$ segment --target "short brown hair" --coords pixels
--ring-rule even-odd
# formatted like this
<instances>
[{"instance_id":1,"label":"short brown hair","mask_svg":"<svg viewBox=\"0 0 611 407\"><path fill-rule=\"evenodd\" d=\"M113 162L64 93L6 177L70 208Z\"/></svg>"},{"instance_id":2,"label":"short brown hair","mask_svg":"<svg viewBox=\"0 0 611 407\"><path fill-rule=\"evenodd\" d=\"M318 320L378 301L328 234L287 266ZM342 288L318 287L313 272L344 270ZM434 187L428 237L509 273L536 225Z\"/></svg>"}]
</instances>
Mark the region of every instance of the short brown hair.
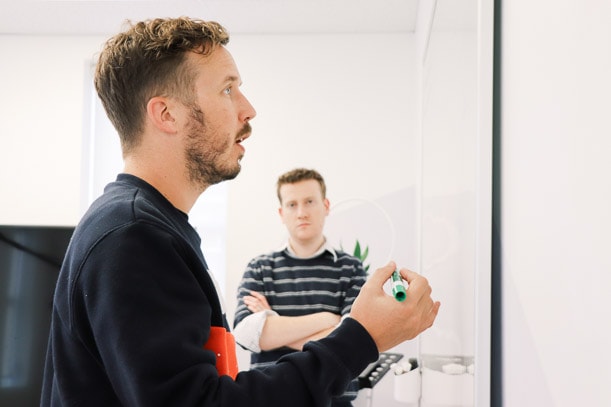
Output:
<instances>
[{"instance_id":1,"label":"short brown hair","mask_svg":"<svg viewBox=\"0 0 611 407\"><path fill-rule=\"evenodd\" d=\"M321 190L323 199L326 198L326 187L325 182L323 178L320 173L315 170L311 169L300 168L296 168L283 174L278 178L277 183L277 195L281 204L282 202L280 191L281 186L285 184L292 184L307 180L315 180L319 183Z\"/></svg>"},{"instance_id":2,"label":"short brown hair","mask_svg":"<svg viewBox=\"0 0 611 407\"><path fill-rule=\"evenodd\" d=\"M205 56L210 54L218 46L227 44L229 40L229 33L219 23L181 17L173 19L152 19L133 24L128 21L129 29L109 39L105 44L97 63L94 81L95 87L110 120L119 134L124 153L138 144L144 122L147 102L154 96L174 96L187 104L193 99L195 74L189 65L185 62L187 52L194 52Z\"/></svg>"}]
</instances>

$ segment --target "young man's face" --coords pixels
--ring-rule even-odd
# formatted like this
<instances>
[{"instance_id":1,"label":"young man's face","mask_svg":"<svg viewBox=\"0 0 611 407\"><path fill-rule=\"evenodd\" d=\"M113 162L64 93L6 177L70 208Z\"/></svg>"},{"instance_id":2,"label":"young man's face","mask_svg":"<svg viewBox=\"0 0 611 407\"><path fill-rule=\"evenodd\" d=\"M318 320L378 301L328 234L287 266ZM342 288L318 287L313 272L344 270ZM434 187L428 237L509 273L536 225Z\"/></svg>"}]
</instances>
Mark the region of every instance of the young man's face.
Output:
<instances>
[{"instance_id":1,"label":"young man's face","mask_svg":"<svg viewBox=\"0 0 611 407\"><path fill-rule=\"evenodd\" d=\"M206 57L193 53L188 55L198 72L196 82L196 98L191 108L189 130L185 150L189 174L192 181L198 182L205 186L234 178L240 171L240 161L246 151L240 143L251 134L249 122L256 114L255 110L240 90L241 81L237 68L231 55L224 47L219 47L213 53Z\"/></svg>"},{"instance_id":2,"label":"young man's face","mask_svg":"<svg viewBox=\"0 0 611 407\"><path fill-rule=\"evenodd\" d=\"M279 209L279 213L283 222L287 228L291 241L303 244L316 241L322 237L325 219L329 212L329 199L323 198L320 184L315 180L305 180L291 184L285 184L280 187L281 205Z\"/></svg>"}]
</instances>

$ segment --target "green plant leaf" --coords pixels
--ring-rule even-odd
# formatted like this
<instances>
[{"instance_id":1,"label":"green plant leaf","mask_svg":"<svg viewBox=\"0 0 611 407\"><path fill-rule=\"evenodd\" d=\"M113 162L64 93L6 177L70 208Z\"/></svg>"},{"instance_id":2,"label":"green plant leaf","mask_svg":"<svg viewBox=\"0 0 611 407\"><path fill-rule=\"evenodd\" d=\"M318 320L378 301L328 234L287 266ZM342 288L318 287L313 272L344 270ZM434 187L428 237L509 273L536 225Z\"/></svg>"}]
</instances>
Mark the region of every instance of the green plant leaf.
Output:
<instances>
[{"instance_id":1,"label":"green plant leaf","mask_svg":"<svg viewBox=\"0 0 611 407\"><path fill-rule=\"evenodd\" d=\"M369 250L368 246L366 246L364 252L361 257L361 261L365 261L368 255Z\"/></svg>"},{"instance_id":2,"label":"green plant leaf","mask_svg":"<svg viewBox=\"0 0 611 407\"><path fill-rule=\"evenodd\" d=\"M356 243L354 251L354 256L360 259L361 259L361 248L358 240L356 240Z\"/></svg>"},{"instance_id":3,"label":"green plant leaf","mask_svg":"<svg viewBox=\"0 0 611 407\"><path fill-rule=\"evenodd\" d=\"M369 252L369 247L367 246L366 245L363 251L362 250L360 243L357 238L353 253L354 257L358 258L363 264L363 267L366 273L369 269L370 265L368 265L364 264L364 262L368 256Z\"/></svg>"}]
</instances>

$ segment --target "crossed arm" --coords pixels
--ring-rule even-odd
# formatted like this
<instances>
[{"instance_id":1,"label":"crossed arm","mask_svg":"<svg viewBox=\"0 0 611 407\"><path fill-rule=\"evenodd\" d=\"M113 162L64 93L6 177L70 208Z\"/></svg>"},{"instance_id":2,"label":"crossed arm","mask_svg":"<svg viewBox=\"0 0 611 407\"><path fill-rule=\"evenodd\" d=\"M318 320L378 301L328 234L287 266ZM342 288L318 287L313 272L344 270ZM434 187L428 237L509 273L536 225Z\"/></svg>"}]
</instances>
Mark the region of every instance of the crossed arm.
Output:
<instances>
[{"instance_id":1,"label":"crossed arm","mask_svg":"<svg viewBox=\"0 0 611 407\"><path fill-rule=\"evenodd\" d=\"M328 312L320 312L301 316L292 316L268 315L264 324L259 343L261 350L271 350L285 346L293 349L300 350L306 342L319 339L324 337L334 330L342 316ZM244 303L251 312L258 312L271 309L265 297L261 294L252 290L249 295L243 297Z\"/></svg>"}]
</instances>

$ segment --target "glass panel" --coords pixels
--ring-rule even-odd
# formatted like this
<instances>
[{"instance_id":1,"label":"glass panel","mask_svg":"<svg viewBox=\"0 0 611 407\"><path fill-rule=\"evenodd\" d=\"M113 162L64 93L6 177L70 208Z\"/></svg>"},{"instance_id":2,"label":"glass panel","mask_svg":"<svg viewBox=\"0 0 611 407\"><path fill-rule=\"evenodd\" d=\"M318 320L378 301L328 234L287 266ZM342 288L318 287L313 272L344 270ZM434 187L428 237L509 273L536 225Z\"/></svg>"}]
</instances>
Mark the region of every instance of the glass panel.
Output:
<instances>
[{"instance_id":1,"label":"glass panel","mask_svg":"<svg viewBox=\"0 0 611 407\"><path fill-rule=\"evenodd\" d=\"M480 94L478 22L478 0L438 0L436 6L430 36L423 63L422 106L421 261L422 271L432 285L435 298L441 301L442 307L434 326L420 337L422 376L422 391L421 406L475 406L475 362L478 324L476 307L478 292L476 275L479 262L480 193L489 193L488 188L480 189L481 182L491 177L489 171L480 167ZM488 172L482 176L482 169Z\"/></svg>"}]
</instances>

